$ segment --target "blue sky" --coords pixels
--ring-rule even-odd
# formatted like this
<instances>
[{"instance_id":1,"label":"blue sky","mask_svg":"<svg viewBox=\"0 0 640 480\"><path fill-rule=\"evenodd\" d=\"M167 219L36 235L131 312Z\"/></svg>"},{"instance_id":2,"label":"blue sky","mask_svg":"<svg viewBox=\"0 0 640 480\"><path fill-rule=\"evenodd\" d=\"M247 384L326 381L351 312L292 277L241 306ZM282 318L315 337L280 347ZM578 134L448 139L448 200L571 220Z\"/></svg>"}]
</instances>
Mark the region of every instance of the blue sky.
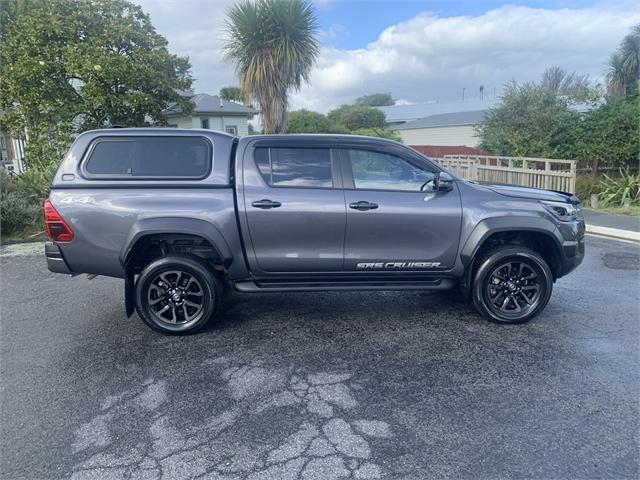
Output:
<instances>
[{"instance_id":1,"label":"blue sky","mask_svg":"<svg viewBox=\"0 0 640 480\"><path fill-rule=\"evenodd\" d=\"M468 16L478 15L506 4L526 6L545 9L578 8L590 7L600 2L571 0L557 1L543 0L524 2L509 2L489 0L440 1L340 0L322 1L317 3L317 14L320 27L325 33L337 25L345 27L345 31L339 32L332 38L322 38L325 44L342 49L354 49L366 47L368 43L376 40L381 31L392 25L409 19L423 12L428 11L436 13L439 17Z\"/></svg>"},{"instance_id":2,"label":"blue sky","mask_svg":"<svg viewBox=\"0 0 640 480\"><path fill-rule=\"evenodd\" d=\"M602 82L609 57L633 25L640 24L640 7L630 0L605 1L541 0L503 2L492 0L430 1L378 0L311 0L315 4L320 29L321 50L308 84L290 94L291 109L306 108L323 112L368 93L388 92L404 103L460 101L463 88L471 101L483 85L485 92L500 92L505 84L513 80L518 82L537 81L546 68L556 66L589 75L593 82ZM195 91L216 94L222 86L238 84L233 65L223 60L225 13L234 0L134 0L140 3L159 32L167 38L171 52L190 57Z\"/></svg>"}]
</instances>

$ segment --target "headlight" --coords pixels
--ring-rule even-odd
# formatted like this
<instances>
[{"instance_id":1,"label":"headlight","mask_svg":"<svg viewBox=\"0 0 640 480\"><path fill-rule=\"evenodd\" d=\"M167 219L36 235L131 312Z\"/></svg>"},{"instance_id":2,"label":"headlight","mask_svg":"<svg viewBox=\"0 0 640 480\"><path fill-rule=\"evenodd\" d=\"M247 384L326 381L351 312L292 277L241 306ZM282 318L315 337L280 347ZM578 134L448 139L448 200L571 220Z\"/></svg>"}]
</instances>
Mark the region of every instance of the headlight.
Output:
<instances>
[{"instance_id":1,"label":"headlight","mask_svg":"<svg viewBox=\"0 0 640 480\"><path fill-rule=\"evenodd\" d=\"M546 210L553 214L555 217L561 221L568 222L576 219L578 215L579 211L579 207L574 206L573 204L561 202L543 201L541 202Z\"/></svg>"}]
</instances>

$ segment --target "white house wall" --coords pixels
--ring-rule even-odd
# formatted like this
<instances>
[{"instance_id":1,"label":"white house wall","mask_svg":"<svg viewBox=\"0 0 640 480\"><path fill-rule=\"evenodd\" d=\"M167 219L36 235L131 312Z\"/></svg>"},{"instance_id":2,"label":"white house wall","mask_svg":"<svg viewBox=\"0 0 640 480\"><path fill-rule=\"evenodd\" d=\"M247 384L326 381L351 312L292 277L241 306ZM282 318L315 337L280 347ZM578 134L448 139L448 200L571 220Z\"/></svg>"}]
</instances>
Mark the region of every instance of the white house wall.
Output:
<instances>
[{"instance_id":1,"label":"white house wall","mask_svg":"<svg viewBox=\"0 0 640 480\"><path fill-rule=\"evenodd\" d=\"M464 126L436 127L402 130L397 131L401 136L404 144L411 145L455 146L465 145L471 147L478 147L479 141L473 125L466 125Z\"/></svg>"},{"instance_id":2,"label":"white house wall","mask_svg":"<svg viewBox=\"0 0 640 480\"><path fill-rule=\"evenodd\" d=\"M169 124L177 127L178 128L201 128L201 120L209 118L209 129L225 132L225 128L228 126L236 126L239 137L248 135L248 119L244 116L234 116L228 115L226 116L208 116L171 117L167 120Z\"/></svg>"}]
</instances>

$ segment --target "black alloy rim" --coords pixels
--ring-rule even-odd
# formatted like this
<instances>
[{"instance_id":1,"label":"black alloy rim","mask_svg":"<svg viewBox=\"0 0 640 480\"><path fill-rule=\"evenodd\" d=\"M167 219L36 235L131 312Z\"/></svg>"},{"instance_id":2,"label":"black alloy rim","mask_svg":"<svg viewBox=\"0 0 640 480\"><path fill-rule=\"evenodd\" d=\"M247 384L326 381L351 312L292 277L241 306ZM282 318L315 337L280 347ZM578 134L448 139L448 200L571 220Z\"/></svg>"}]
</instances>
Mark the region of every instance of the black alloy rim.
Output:
<instances>
[{"instance_id":1,"label":"black alloy rim","mask_svg":"<svg viewBox=\"0 0 640 480\"><path fill-rule=\"evenodd\" d=\"M199 280L191 273L180 270L172 269L157 274L150 283L147 294L147 301L150 311L159 322L175 326L184 326L197 322L204 312L205 303L204 290Z\"/></svg>"},{"instance_id":2,"label":"black alloy rim","mask_svg":"<svg viewBox=\"0 0 640 480\"><path fill-rule=\"evenodd\" d=\"M490 308L501 317L516 319L524 317L538 306L542 296L542 291L539 274L539 270L526 261L512 260L500 264L489 273L485 287L485 293Z\"/></svg>"}]
</instances>

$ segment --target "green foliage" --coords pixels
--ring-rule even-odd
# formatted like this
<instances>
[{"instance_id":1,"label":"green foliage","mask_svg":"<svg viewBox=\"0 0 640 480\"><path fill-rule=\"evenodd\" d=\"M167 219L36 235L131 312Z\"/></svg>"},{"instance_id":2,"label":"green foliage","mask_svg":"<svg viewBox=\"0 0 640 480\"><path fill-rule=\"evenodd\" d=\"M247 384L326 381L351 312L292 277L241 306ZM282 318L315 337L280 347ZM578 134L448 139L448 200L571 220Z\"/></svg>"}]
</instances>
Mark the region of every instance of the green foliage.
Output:
<instances>
[{"instance_id":1,"label":"green foliage","mask_svg":"<svg viewBox=\"0 0 640 480\"><path fill-rule=\"evenodd\" d=\"M632 174L628 169L620 169L620 178L613 178L605 174L603 179L600 184L599 200L604 207L611 206L623 206L625 200L630 199L632 205L640 205L640 174L636 175Z\"/></svg>"},{"instance_id":2,"label":"green foliage","mask_svg":"<svg viewBox=\"0 0 640 480\"><path fill-rule=\"evenodd\" d=\"M287 133L316 133L339 134L350 134L377 137L386 138L398 141L401 141L400 136L395 132L382 128L363 128L351 130L344 125L335 123L327 116L320 113L303 109L294 112L290 112L288 118Z\"/></svg>"},{"instance_id":3,"label":"green foliage","mask_svg":"<svg viewBox=\"0 0 640 480\"><path fill-rule=\"evenodd\" d=\"M519 85L512 83L507 87L501 104L489 110L481 124L476 128L481 141L480 148L499 155L527 156L551 158L566 158L570 154L576 128L580 120L580 114L571 107L571 100L567 97L558 95L553 91L543 87L531 84Z\"/></svg>"},{"instance_id":4,"label":"green foliage","mask_svg":"<svg viewBox=\"0 0 640 480\"><path fill-rule=\"evenodd\" d=\"M331 123L344 126L351 131L362 129L384 129L386 124L386 119L383 112L376 108L357 105L342 105L342 106L329 112L327 117Z\"/></svg>"},{"instance_id":5,"label":"green foliage","mask_svg":"<svg viewBox=\"0 0 640 480\"><path fill-rule=\"evenodd\" d=\"M600 161L606 164L620 166L628 164L637 164L639 160L640 120L640 104L637 98L619 98L609 97L606 102L584 115L582 119L575 127L572 145L568 148L572 157L596 163Z\"/></svg>"},{"instance_id":6,"label":"green foliage","mask_svg":"<svg viewBox=\"0 0 640 480\"><path fill-rule=\"evenodd\" d=\"M576 190L575 194L580 198L583 204L587 205L592 194L600 194L600 180L591 176L581 175L576 178Z\"/></svg>"},{"instance_id":7,"label":"green foliage","mask_svg":"<svg viewBox=\"0 0 640 480\"><path fill-rule=\"evenodd\" d=\"M3 236L20 234L30 227L35 226L39 217L40 206L21 191L17 183L17 179L9 175L4 168L0 168L0 229Z\"/></svg>"},{"instance_id":8,"label":"green foliage","mask_svg":"<svg viewBox=\"0 0 640 480\"><path fill-rule=\"evenodd\" d=\"M357 105L374 107L375 106L390 106L395 104L395 100L390 93L374 93L376 94L365 95L360 97L356 99L355 104Z\"/></svg>"},{"instance_id":9,"label":"green foliage","mask_svg":"<svg viewBox=\"0 0 640 480\"><path fill-rule=\"evenodd\" d=\"M231 101L241 103L243 102L243 96L240 87L234 86L225 86L220 89L219 94L220 98L227 101Z\"/></svg>"},{"instance_id":10,"label":"green foliage","mask_svg":"<svg viewBox=\"0 0 640 480\"><path fill-rule=\"evenodd\" d=\"M3 124L15 137L27 139L26 165L35 167L59 161L73 134L79 131L112 125L141 126L166 123L161 111L174 101L189 112L191 103L176 93L191 86L188 60L168 53L166 39L156 32L148 17L139 6L123 0L23 0L0 2L0 54L2 58L0 69L0 107L3 112Z\"/></svg>"},{"instance_id":11,"label":"green foliage","mask_svg":"<svg viewBox=\"0 0 640 480\"><path fill-rule=\"evenodd\" d=\"M57 165L50 165L40 168L31 168L25 172L16 179L16 183L19 189L26 198L39 205L48 197L52 181L57 169Z\"/></svg>"},{"instance_id":12,"label":"green foliage","mask_svg":"<svg viewBox=\"0 0 640 480\"><path fill-rule=\"evenodd\" d=\"M316 37L318 26L313 5L305 0L244 0L230 7L226 24L227 36L225 46L225 59L234 62L246 103L250 103L255 98L261 114L265 133L282 133L286 126L286 118L288 106L288 92L291 88L299 89L303 81L308 81L311 70L319 53L319 43Z\"/></svg>"},{"instance_id":13,"label":"green foliage","mask_svg":"<svg viewBox=\"0 0 640 480\"><path fill-rule=\"evenodd\" d=\"M540 86L557 94L573 96L583 96L588 93L591 88L588 75L575 72L569 72L558 66L554 66L546 69L543 73Z\"/></svg>"},{"instance_id":14,"label":"green foliage","mask_svg":"<svg viewBox=\"0 0 640 480\"><path fill-rule=\"evenodd\" d=\"M609 94L616 97L631 96L637 96L640 85L640 25L636 25L632 29L630 33L624 37L617 51L611 55L609 62L607 76L607 86Z\"/></svg>"},{"instance_id":15,"label":"green foliage","mask_svg":"<svg viewBox=\"0 0 640 480\"><path fill-rule=\"evenodd\" d=\"M402 142L401 136L395 131L390 130L386 129L370 128L366 128L364 129L359 129L352 132L352 134L357 135L384 138L400 142Z\"/></svg>"},{"instance_id":16,"label":"green foliage","mask_svg":"<svg viewBox=\"0 0 640 480\"><path fill-rule=\"evenodd\" d=\"M288 116L287 128L286 129L287 133L329 133L332 129L332 125L325 115L317 112L301 109L301 110L290 112Z\"/></svg>"}]
</instances>

